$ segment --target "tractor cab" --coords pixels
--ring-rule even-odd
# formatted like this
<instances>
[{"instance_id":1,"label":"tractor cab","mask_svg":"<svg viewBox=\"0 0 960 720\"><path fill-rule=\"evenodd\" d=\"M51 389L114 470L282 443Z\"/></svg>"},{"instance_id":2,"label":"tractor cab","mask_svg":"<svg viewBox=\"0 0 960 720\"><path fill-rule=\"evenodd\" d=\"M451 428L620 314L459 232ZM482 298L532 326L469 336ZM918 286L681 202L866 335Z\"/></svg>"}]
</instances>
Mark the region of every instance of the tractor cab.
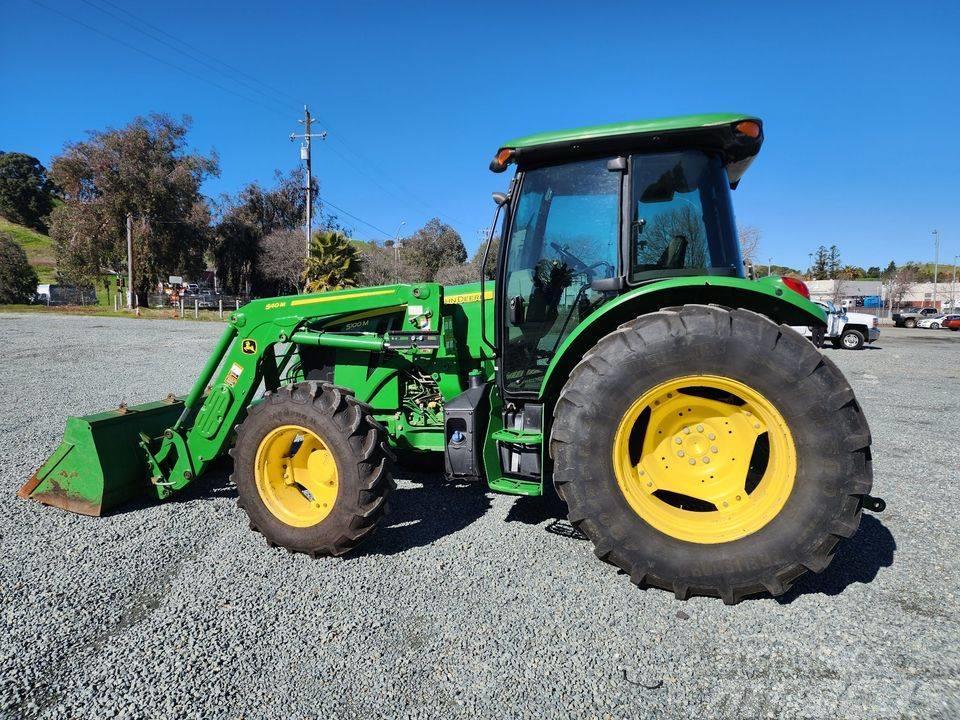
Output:
<instances>
[{"instance_id":1,"label":"tractor cab","mask_svg":"<svg viewBox=\"0 0 960 720\"><path fill-rule=\"evenodd\" d=\"M501 236L506 239L500 251L497 288L497 337L501 356L502 388L505 394L527 395L538 392L550 363L567 337L602 305L637 286L674 277L743 277L744 271L729 193L761 147L762 131L759 119L738 115L709 115L610 125L535 135L505 143L490 165L498 173L512 164L518 169L509 191Z\"/></svg>"}]
</instances>

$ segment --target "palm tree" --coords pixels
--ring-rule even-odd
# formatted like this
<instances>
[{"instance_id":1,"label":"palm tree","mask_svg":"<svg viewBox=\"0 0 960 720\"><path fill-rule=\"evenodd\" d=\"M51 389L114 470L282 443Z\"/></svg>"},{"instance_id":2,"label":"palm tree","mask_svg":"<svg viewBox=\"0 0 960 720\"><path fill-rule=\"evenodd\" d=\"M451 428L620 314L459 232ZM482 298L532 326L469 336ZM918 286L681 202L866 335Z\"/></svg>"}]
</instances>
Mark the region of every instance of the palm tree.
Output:
<instances>
[{"instance_id":1,"label":"palm tree","mask_svg":"<svg viewBox=\"0 0 960 720\"><path fill-rule=\"evenodd\" d=\"M307 292L321 292L329 290L356 286L362 266L361 256L354 244L342 233L337 231L319 231L314 234L304 276Z\"/></svg>"}]
</instances>

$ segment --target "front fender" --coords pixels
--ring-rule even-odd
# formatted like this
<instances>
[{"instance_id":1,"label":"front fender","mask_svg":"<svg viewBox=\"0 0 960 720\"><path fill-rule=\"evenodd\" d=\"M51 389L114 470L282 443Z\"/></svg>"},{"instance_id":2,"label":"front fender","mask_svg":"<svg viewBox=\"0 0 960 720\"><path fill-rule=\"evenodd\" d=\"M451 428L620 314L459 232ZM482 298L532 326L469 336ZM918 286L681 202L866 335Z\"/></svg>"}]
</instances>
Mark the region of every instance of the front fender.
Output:
<instances>
[{"instance_id":1,"label":"front fender","mask_svg":"<svg viewBox=\"0 0 960 720\"><path fill-rule=\"evenodd\" d=\"M696 276L664 279L637 287L598 308L579 324L558 348L548 367L539 391L540 400L546 400L555 397L570 371L599 339L631 319L663 308L688 304L713 304L750 310L767 316L779 324L796 325L826 325L826 315L820 307L783 284L778 276L755 281L741 278L717 276Z\"/></svg>"}]
</instances>

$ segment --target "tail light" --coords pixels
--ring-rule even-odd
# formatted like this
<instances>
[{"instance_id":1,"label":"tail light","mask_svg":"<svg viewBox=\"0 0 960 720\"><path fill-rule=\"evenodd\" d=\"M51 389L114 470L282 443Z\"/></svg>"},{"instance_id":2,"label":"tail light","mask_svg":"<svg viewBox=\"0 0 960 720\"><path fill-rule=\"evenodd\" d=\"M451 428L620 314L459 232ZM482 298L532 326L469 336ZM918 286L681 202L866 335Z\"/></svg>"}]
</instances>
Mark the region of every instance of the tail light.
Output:
<instances>
[{"instance_id":1,"label":"tail light","mask_svg":"<svg viewBox=\"0 0 960 720\"><path fill-rule=\"evenodd\" d=\"M781 280L788 288L801 295L809 300L810 296L809 290L805 283L798 279L790 277L782 277Z\"/></svg>"}]
</instances>

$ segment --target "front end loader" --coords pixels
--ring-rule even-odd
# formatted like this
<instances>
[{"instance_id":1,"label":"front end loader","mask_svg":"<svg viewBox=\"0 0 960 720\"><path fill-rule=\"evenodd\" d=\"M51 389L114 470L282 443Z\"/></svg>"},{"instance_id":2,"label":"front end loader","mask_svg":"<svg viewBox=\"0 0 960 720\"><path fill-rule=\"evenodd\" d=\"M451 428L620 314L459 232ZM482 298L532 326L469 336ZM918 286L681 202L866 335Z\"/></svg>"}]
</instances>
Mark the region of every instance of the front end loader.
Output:
<instances>
[{"instance_id":1,"label":"front end loader","mask_svg":"<svg viewBox=\"0 0 960 720\"><path fill-rule=\"evenodd\" d=\"M20 491L22 497L96 516L141 495L169 498L229 452L240 506L269 544L316 556L348 553L377 527L393 485L391 470L397 456L442 453L448 479L486 483L491 491L536 497L555 490L567 504L570 521L593 541L598 557L623 569L637 585L671 589L678 598L708 594L731 604L756 593L783 594L803 573L825 569L839 541L856 532L863 509L880 510L883 502L873 497L869 429L851 388L839 370L788 325L823 327L826 318L797 279L746 277L729 197L763 143L762 123L752 116L716 114L617 124L530 136L503 144L490 164L493 171L517 170L506 192L494 194L497 214L491 227L502 239L495 256L485 257L479 282L464 285L404 284L255 300L233 313L211 357L187 395L68 420L63 442Z\"/></svg>"}]
</instances>

